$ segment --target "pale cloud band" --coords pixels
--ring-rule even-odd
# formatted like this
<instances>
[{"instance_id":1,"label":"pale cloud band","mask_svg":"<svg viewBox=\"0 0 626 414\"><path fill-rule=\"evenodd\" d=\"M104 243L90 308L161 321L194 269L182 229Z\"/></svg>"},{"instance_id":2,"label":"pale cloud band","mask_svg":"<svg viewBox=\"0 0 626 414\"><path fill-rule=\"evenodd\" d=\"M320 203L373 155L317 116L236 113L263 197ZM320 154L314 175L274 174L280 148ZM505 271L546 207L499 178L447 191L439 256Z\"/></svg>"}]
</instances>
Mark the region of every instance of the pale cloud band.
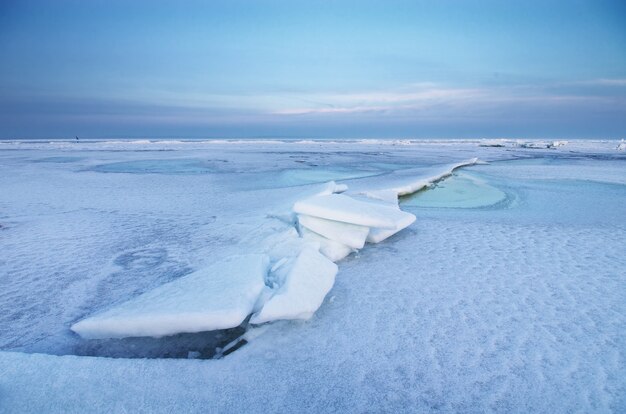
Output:
<instances>
[{"instance_id":1,"label":"pale cloud band","mask_svg":"<svg viewBox=\"0 0 626 414\"><path fill-rule=\"evenodd\" d=\"M75 131L110 131L108 135L134 135L136 131L157 130L165 135L179 135L195 137L218 136L248 136L252 130L258 135L278 135L323 137L329 135L362 136L366 135L395 137L400 133L428 137L443 136L447 137L490 136L492 130L499 136L505 135L510 126L510 135L530 137L536 134L569 137L574 136L587 137L599 131L606 136L618 138L626 126L626 79L617 78L561 83L505 86L459 87L429 82L410 84L384 90L337 92L302 92L214 94L197 91L139 91L111 92L106 99L87 99L79 95L65 98L36 96L24 97L22 104L15 101L0 102L0 121L9 130L22 131L21 125L36 117L42 127L41 134L76 135ZM575 131L564 136L561 130Z\"/></svg>"}]
</instances>

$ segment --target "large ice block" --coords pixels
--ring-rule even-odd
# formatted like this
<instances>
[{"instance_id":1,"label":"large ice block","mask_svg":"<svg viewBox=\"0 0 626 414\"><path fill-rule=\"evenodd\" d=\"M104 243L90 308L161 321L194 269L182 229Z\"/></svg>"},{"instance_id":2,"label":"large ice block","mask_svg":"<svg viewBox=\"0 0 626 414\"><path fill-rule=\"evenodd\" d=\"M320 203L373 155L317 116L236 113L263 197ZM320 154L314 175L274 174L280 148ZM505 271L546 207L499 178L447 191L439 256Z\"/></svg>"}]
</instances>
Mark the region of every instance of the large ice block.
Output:
<instances>
[{"instance_id":1,"label":"large ice block","mask_svg":"<svg viewBox=\"0 0 626 414\"><path fill-rule=\"evenodd\" d=\"M350 247L359 249L363 247L369 232L369 227L315 217L302 214L298 218L300 225L326 238L340 243Z\"/></svg>"},{"instance_id":2,"label":"large ice block","mask_svg":"<svg viewBox=\"0 0 626 414\"><path fill-rule=\"evenodd\" d=\"M413 223L417 219L414 215L409 213L405 213L405 214L399 217L395 228L391 229L372 228L369 233L367 237L366 241L370 243L378 243L384 240L407 227Z\"/></svg>"},{"instance_id":3,"label":"large ice block","mask_svg":"<svg viewBox=\"0 0 626 414\"><path fill-rule=\"evenodd\" d=\"M341 194L332 194L312 197L299 201L294 204L293 210L297 213L348 223L371 227L392 229L396 227L396 219L399 213L404 213L390 205L360 200Z\"/></svg>"},{"instance_id":4,"label":"large ice block","mask_svg":"<svg viewBox=\"0 0 626 414\"><path fill-rule=\"evenodd\" d=\"M336 262L346 257L355 250L355 249L320 235L302 226L301 231L302 238L305 240L317 243L319 246L319 251L331 261Z\"/></svg>"},{"instance_id":5,"label":"large ice block","mask_svg":"<svg viewBox=\"0 0 626 414\"><path fill-rule=\"evenodd\" d=\"M284 284L259 312L253 315L250 322L254 324L258 324L270 321L285 319L309 319L321 305L326 295L332 288L338 268L336 264L311 247L306 247L299 254Z\"/></svg>"},{"instance_id":6,"label":"large ice block","mask_svg":"<svg viewBox=\"0 0 626 414\"><path fill-rule=\"evenodd\" d=\"M181 333L188 333L230 328L237 326L252 312L265 285L265 277L268 271L269 259L267 255L232 255L214 264L156 288L102 313L83 320L73 325L71 329L86 339L150 336L157 337Z\"/></svg>"}]
</instances>

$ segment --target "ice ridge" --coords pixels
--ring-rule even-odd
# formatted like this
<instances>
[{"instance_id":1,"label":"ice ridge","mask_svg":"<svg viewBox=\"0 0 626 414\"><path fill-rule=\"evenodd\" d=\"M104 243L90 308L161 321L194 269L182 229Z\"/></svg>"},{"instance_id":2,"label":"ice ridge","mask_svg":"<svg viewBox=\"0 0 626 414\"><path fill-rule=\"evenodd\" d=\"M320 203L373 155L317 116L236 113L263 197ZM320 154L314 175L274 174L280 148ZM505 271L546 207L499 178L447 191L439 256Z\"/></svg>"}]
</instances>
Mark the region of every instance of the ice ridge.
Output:
<instances>
[{"instance_id":1,"label":"ice ridge","mask_svg":"<svg viewBox=\"0 0 626 414\"><path fill-rule=\"evenodd\" d=\"M290 212L298 232L285 232L286 242L279 249L273 236L261 242L264 254L250 254L226 257L209 266L138 296L113 308L75 323L70 329L85 338L117 338L139 336L161 336L237 327L249 316L251 325L286 319L309 319L318 309L333 286L338 269L337 262L369 243L379 243L412 224L416 219L415 215L401 210L398 203L398 197L418 191L452 174L455 169L479 163L478 159L473 159L443 167L417 178L394 180L390 186L351 192L345 184L328 183L319 190L295 201Z\"/></svg>"}]
</instances>

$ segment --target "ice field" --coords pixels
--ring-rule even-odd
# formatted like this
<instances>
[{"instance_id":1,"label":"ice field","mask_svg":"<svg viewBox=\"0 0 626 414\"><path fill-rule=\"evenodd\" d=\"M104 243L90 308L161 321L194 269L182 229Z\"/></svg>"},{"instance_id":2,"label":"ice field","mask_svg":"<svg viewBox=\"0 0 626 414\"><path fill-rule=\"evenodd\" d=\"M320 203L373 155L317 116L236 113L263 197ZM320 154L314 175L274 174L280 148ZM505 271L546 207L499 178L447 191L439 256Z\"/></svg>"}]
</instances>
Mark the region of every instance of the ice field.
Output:
<instances>
[{"instance_id":1,"label":"ice field","mask_svg":"<svg viewBox=\"0 0 626 414\"><path fill-rule=\"evenodd\" d=\"M382 140L215 140L207 141L96 140L90 141L0 141L0 412L564 412L625 412L626 404L626 152L618 141L570 141L456 140L438 141Z\"/></svg>"}]
</instances>

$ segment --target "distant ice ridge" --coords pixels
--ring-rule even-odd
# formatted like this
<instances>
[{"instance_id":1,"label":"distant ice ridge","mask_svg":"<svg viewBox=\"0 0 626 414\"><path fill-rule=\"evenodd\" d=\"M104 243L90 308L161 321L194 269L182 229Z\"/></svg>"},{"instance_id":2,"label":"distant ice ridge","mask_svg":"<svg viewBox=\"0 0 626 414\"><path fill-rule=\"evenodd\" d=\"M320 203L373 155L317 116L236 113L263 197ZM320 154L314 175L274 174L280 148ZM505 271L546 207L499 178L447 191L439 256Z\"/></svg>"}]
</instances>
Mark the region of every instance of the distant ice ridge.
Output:
<instances>
[{"instance_id":1,"label":"distant ice ridge","mask_svg":"<svg viewBox=\"0 0 626 414\"><path fill-rule=\"evenodd\" d=\"M518 139L503 138L497 139L339 139L281 139L277 138L269 139L174 139L81 139L78 143L74 139L44 140L0 140L0 149L7 150L43 149L48 150L79 151L94 151L127 150L131 151L190 150L204 150L210 147L218 147L224 149L231 147L261 146L281 148L294 147L311 149L322 145L340 148L352 148L363 145L385 148L396 147L431 148L454 147L458 148L495 147L515 148L517 150L555 150L566 145L565 149L570 152L599 153L613 153L620 148L619 141L613 140L602 140L578 139L567 141L562 140ZM480 151L488 151L487 154L493 154L494 148L484 148Z\"/></svg>"},{"instance_id":2,"label":"distant ice ridge","mask_svg":"<svg viewBox=\"0 0 626 414\"><path fill-rule=\"evenodd\" d=\"M484 147L501 147L514 146L522 148L533 149L555 149L562 146L568 145L569 142L565 140L545 141L541 140L535 140L523 141L519 140L499 139L486 139L480 141L479 146Z\"/></svg>"},{"instance_id":3,"label":"distant ice ridge","mask_svg":"<svg viewBox=\"0 0 626 414\"><path fill-rule=\"evenodd\" d=\"M561 146L564 146L568 144L568 141L536 141L522 142L517 144L522 148L539 149L555 149Z\"/></svg>"},{"instance_id":4,"label":"distant ice ridge","mask_svg":"<svg viewBox=\"0 0 626 414\"><path fill-rule=\"evenodd\" d=\"M250 323L257 324L286 319L308 319L315 313L334 284L338 268L335 263L369 243L379 243L410 225L416 220L415 216L399 208L398 197L416 192L452 174L455 169L478 163L478 158L439 168L419 177L392 177L387 187L351 190L344 184L328 183L311 194L296 200L289 213L272 215L293 223L297 229L268 237L260 243L262 254L250 254L226 257L210 266L168 283L99 314L87 318L74 324L71 329L85 338L117 338L143 336L159 337L169 335L231 328L241 325L251 314Z\"/></svg>"}]
</instances>

